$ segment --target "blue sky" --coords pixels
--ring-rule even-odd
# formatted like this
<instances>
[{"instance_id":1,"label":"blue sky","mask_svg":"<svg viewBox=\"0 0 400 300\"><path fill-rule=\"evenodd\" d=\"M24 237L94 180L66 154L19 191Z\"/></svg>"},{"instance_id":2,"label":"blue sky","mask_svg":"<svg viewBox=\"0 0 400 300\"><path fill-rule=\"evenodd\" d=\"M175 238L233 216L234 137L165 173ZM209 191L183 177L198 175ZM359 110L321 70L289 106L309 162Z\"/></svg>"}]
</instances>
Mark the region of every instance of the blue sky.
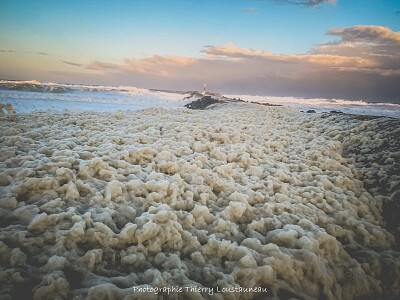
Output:
<instances>
[{"instance_id":1,"label":"blue sky","mask_svg":"<svg viewBox=\"0 0 400 300\"><path fill-rule=\"evenodd\" d=\"M11 79L37 79L45 81L55 81L109 84L127 84L137 77L138 69L125 67L127 62L146 63L146 69L152 68L146 59L153 57L176 57L204 59L207 46L217 47L230 43L239 48L284 55L303 55L328 42L340 42L343 36L326 33L333 28L350 28L357 25L366 26L384 27L395 33L400 30L400 2L393 0L321 0L314 6L312 0L206 0L192 1L188 0L108 1L35 1L1 0L0 25L0 77ZM148 87L184 88L170 78L166 80L140 70L141 80L132 81ZM220 84L215 87L227 90L234 85L232 77L230 83ZM193 61L187 71L196 71L193 65L199 62ZM197 85L202 78L198 78L189 88ZM168 70L163 73L164 77L172 72ZM226 60L232 57L218 57ZM104 65L112 66L112 71ZM256 92L263 92L257 87ZM178 83L179 78L174 76Z\"/></svg>"}]
</instances>

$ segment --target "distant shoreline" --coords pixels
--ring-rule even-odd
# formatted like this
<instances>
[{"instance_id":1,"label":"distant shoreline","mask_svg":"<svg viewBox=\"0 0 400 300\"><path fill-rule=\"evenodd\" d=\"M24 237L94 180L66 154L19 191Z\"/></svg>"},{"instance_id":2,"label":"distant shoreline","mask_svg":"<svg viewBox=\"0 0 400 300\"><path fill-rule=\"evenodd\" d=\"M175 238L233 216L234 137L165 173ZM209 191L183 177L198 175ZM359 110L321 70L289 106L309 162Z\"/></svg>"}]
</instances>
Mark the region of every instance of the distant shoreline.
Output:
<instances>
[{"instance_id":1,"label":"distant shoreline","mask_svg":"<svg viewBox=\"0 0 400 300\"><path fill-rule=\"evenodd\" d=\"M197 91L184 91L164 89L146 89L129 86L109 86L93 85L46 83L35 81L28 81L2 80L0 84L0 99L1 103L16 102L23 100L29 100L32 107L37 106L30 100L65 101L66 107L75 107L79 109L84 106L84 110L91 110L90 103L106 103L116 109L115 104L130 105L138 108L155 107L182 107L190 102L198 100L205 96L222 101L240 101L268 106L275 105L281 105L291 107L300 111L333 112L341 112L350 114L380 116L400 118L400 103L382 103L336 99L284 97L241 95L227 95L211 92L201 93ZM59 104L47 102L51 105L38 105L38 109L46 109ZM204 104L197 104L193 106L202 109ZM76 105L71 102L82 102ZM87 102L88 106L81 104Z\"/></svg>"},{"instance_id":2,"label":"distant shoreline","mask_svg":"<svg viewBox=\"0 0 400 300\"><path fill-rule=\"evenodd\" d=\"M246 101L239 99L223 97L218 98L214 98L211 96L204 96L201 98L193 101L185 105L185 107L194 110L203 110L211 108L216 104L221 104L231 102L240 102L259 105L268 106L285 106L283 105L278 105L265 102L265 103ZM345 113L341 111L333 110L332 111L319 113L324 118L328 117L331 115L336 115L340 114L346 116L351 117L355 119L363 121L367 121L380 118L387 118L395 120L399 118L392 117L388 116L379 116L360 114L355 114ZM310 113L308 114L316 113L313 109L308 111L299 111L305 113Z\"/></svg>"},{"instance_id":3,"label":"distant shoreline","mask_svg":"<svg viewBox=\"0 0 400 300\"><path fill-rule=\"evenodd\" d=\"M141 89L144 89L155 92L173 93L185 95L186 94L195 93L201 95L201 92L192 90L186 90L164 89L143 87L139 87L132 85L114 85L90 84L58 82L42 82L37 80L31 79L21 80L0 78L0 90L3 89L1 85L1 81L7 81L16 83L21 82L36 82L39 84L58 84L64 86L77 86L110 87L114 88L125 87L133 87ZM305 99L312 99L319 98L328 100L332 101L343 100L355 102L362 101L368 104L391 104L400 106L400 98L398 102L388 101L375 101L360 99L349 98L347 99L343 98L339 99L333 98L327 98L323 96L315 97L304 96L280 95L273 95L247 94L250 96L259 96L267 98L279 97L283 97ZM206 95L219 96L223 95L227 93L210 92Z\"/></svg>"}]
</instances>

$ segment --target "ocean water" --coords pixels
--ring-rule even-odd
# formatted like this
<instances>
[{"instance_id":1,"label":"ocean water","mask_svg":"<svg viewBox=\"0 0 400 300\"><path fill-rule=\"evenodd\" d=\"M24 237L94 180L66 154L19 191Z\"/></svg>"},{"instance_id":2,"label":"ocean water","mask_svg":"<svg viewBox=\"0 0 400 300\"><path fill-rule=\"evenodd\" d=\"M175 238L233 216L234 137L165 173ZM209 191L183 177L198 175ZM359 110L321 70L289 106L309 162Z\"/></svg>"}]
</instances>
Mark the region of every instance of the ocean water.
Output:
<instances>
[{"instance_id":1,"label":"ocean water","mask_svg":"<svg viewBox=\"0 0 400 300\"><path fill-rule=\"evenodd\" d=\"M196 99L183 99L189 95L182 92L171 92L143 89L130 86L104 86L45 83L34 81L18 81L0 80L0 103L11 103L18 114L39 110L49 110L61 111L65 110L96 111L100 112L122 110L136 110L150 107L181 108L186 104ZM400 105L387 103L370 103L363 101L354 101L330 99L310 99L291 97L276 97L241 95L223 95L230 98L239 98L246 101L284 105L303 111L312 110L319 112L328 112L334 110L354 114L385 116L396 118L400 118Z\"/></svg>"},{"instance_id":2,"label":"ocean water","mask_svg":"<svg viewBox=\"0 0 400 300\"><path fill-rule=\"evenodd\" d=\"M0 80L0 103L11 103L17 113L24 113L39 110L49 110L62 111L66 110L89 111L96 111L100 112L122 110L136 110L151 107L178 108L183 108L185 104L193 100L182 100L187 95L181 93L154 91L126 86L103 86L75 85L51 83L43 83L36 81L12 81Z\"/></svg>"},{"instance_id":3,"label":"ocean water","mask_svg":"<svg viewBox=\"0 0 400 300\"><path fill-rule=\"evenodd\" d=\"M385 116L395 118L400 118L400 104L386 103L371 103L364 101L355 101L336 99L330 99L316 98L312 99L292 97L276 97L260 96L238 95L225 95L226 97L244 100L250 102L267 103L288 106L304 111L313 110L319 113L323 112L338 111L345 113L362 115Z\"/></svg>"}]
</instances>

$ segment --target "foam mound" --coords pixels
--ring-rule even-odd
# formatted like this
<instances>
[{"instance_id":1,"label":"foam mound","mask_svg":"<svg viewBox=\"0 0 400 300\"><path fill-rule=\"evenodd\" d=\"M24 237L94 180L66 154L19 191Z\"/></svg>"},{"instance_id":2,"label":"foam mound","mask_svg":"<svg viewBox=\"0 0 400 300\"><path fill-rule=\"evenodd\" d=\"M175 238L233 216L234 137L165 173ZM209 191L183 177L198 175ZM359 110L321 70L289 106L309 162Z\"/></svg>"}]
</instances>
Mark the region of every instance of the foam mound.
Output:
<instances>
[{"instance_id":1,"label":"foam mound","mask_svg":"<svg viewBox=\"0 0 400 300\"><path fill-rule=\"evenodd\" d=\"M302 114L286 107L271 107L240 103L229 103L211 110L200 111L153 109L117 113L36 112L19 116L14 121L1 117L0 188L0 292L2 299L190 299L361 299L397 299L400 295L400 260L395 225L389 226L382 213L383 203L395 203L399 188L400 175L390 168L400 159L397 140L388 138L398 127L382 128L383 119L364 121L340 115L323 118L318 114Z\"/></svg>"}]
</instances>

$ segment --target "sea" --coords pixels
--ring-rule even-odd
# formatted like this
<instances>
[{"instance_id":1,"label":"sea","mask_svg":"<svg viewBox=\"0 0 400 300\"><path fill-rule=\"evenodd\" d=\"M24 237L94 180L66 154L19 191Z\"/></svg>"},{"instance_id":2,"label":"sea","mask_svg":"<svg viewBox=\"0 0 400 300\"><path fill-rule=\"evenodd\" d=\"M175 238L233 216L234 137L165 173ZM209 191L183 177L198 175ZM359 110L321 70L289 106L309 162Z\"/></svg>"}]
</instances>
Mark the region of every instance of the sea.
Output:
<instances>
[{"instance_id":1,"label":"sea","mask_svg":"<svg viewBox=\"0 0 400 300\"><path fill-rule=\"evenodd\" d=\"M0 80L0 104L11 103L14 109L18 113L28 113L33 111L46 110L51 110L61 112L65 110L87 111L110 112L120 110L138 110L153 107L176 108L182 108L191 100L185 99L185 93L177 92L155 91L128 86L108 86L47 83L36 81L20 81Z\"/></svg>"},{"instance_id":2,"label":"sea","mask_svg":"<svg viewBox=\"0 0 400 300\"><path fill-rule=\"evenodd\" d=\"M0 80L0 104L11 103L16 112L22 114L42 110L51 110L61 112L65 110L88 111L107 112L121 110L138 110L153 107L160 107L172 109L184 109L184 105L196 99L190 97L191 91L174 91L152 90L128 86L112 86L46 83L34 80L28 81ZM400 118L400 104L390 103L372 103L361 100L355 101L336 99L315 98L311 99L296 97L282 97L224 94L225 97L239 99L250 102L267 103L288 106L304 112L312 110L318 113L336 111L346 113Z\"/></svg>"}]
</instances>

